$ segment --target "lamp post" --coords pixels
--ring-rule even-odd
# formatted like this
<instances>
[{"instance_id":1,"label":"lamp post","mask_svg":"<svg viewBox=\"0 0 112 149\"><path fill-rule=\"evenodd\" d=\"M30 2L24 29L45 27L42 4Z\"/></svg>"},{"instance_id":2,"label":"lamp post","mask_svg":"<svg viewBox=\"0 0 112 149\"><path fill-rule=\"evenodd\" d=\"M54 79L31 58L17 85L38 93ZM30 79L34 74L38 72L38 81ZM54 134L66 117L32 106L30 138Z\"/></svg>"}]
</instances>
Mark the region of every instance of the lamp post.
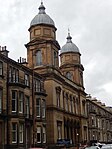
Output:
<instances>
[{"instance_id":1,"label":"lamp post","mask_svg":"<svg viewBox=\"0 0 112 149\"><path fill-rule=\"evenodd\" d=\"M79 133L77 133L77 149L79 149Z\"/></svg>"}]
</instances>

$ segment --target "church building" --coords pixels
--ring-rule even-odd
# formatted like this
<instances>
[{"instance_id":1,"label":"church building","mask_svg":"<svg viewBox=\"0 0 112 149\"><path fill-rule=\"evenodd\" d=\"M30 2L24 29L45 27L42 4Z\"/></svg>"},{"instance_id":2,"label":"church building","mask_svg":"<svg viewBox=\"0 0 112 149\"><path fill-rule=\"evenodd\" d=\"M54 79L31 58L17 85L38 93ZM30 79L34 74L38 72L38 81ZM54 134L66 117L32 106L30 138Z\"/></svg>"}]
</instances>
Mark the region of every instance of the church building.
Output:
<instances>
[{"instance_id":1,"label":"church building","mask_svg":"<svg viewBox=\"0 0 112 149\"><path fill-rule=\"evenodd\" d=\"M83 82L83 73L84 69L81 63L81 54L79 48L72 42L72 38L69 32L67 38L65 45L61 48L56 38L56 31L57 29L53 20L47 15L45 11L45 7L42 1L38 13L31 21L29 30L30 36L30 41L25 45L27 49L27 63L28 61L27 68L32 69L43 77L44 77L44 81L45 89L47 94L46 101L46 139L47 145L51 148L62 141L69 142L71 146L79 143L83 143L87 141L88 138L87 125L86 98L86 95ZM60 59L60 65L59 62L59 57Z\"/></svg>"},{"instance_id":2,"label":"church building","mask_svg":"<svg viewBox=\"0 0 112 149\"><path fill-rule=\"evenodd\" d=\"M79 48L73 43L72 38L69 31L65 40L65 44L61 47L58 42L56 38L56 33L57 29L55 23L45 11L45 7L42 1L39 7L39 11L36 16L32 19L28 30L30 38L28 42L25 46L27 51L27 58L20 58L17 62L10 58L9 59L8 52L6 46L2 47L0 45L0 149L28 149L35 148L58 149L63 149L67 148L71 149L78 148L80 144L92 143L96 141L104 143L112 143L112 108L110 107L107 108L104 104L97 100L86 94L83 81L83 76L84 68L81 62L81 53Z\"/></svg>"}]
</instances>

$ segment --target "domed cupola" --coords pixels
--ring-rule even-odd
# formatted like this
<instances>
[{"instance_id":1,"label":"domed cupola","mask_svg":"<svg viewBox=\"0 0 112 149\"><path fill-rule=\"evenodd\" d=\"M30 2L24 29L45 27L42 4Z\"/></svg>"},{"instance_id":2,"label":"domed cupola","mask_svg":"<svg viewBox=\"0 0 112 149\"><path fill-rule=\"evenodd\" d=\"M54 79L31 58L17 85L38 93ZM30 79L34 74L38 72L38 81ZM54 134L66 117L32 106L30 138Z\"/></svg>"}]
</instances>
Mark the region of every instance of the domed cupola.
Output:
<instances>
[{"instance_id":1,"label":"domed cupola","mask_svg":"<svg viewBox=\"0 0 112 149\"><path fill-rule=\"evenodd\" d=\"M63 46L60 52L60 54L71 52L80 53L78 48L72 41L72 36L71 38L70 33L68 33L67 40L66 44Z\"/></svg>"},{"instance_id":2,"label":"domed cupola","mask_svg":"<svg viewBox=\"0 0 112 149\"><path fill-rule=\"evenodd\" d=\"M83 73L84 69L81 63L81 57L80 57L81 55L79 51L79 49L72 41L72 36L71 38L70 33L68 33L67 40L66 44L62 47L60 54L60 70L63 75L77 84L81 86L83 86Z\"/></svg>"},{"instance_id":3,"label":"domed cupola","mask_svg":"<svg viewBox=\"0 0 112 149\"><path fill-rule=\"evenodd\" d=\"M48 25L53 26L55 27L55 23L54 22L49 16L49 15L46 14L44 4L43 6L43 2L41 2L41 4L39 8L39 12L33 19L30 24L30 29L32 26L44 24Z\"/></svg>"},{"instance_id":4,"label":"domed cupola","mask_svg":"<svg viewBox=\"0 0 112 149\"><path fill-rule=\"evenodd\" d=\"M41 73L42 73L40 67L42 68L46 68L47 69L47 66L53 66L53 68L58 68L59 66L59 58L58 58L60 46L57 40L56 39L56 30L57 30L55 26L54 22L45 12L45 8L42 1L41 0L41 4L39 8L39 13L35 16L31 22L29 30L30 35L30 39L29 43L26 44L27 52L27 59L29 67L30 68L35 67L35 70Z\"/></svg>"}]
</instances>

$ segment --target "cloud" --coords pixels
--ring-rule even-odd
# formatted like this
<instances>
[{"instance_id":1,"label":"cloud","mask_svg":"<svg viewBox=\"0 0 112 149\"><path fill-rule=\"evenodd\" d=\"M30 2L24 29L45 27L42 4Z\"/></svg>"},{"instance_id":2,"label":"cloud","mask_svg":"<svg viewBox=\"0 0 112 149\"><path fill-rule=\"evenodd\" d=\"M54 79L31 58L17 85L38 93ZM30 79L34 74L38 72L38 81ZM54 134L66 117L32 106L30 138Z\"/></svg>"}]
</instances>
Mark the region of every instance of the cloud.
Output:
<instances>
[{"instance_id":1,"label":"cloud","mask_svg":"<svg viewBox=\"0 0 112 149\"><path fill-rule=\"evenodd\" d=\"M108 106L108 103L112 105L112 101L110 100L112 97L111 89L112 75L111 58L112 60L112 41L111 43L112 37L112 16L111 18L112 10L112 0L106 0L108 1L102 0L70 0L65 2L65 0L45 0L44 4L46 8L46 12L55 22L57 29L57 39L61 46L61 47L66 43L67 31L69 26L72 37L72 40L79 48L82 55L81 59L85 69L84 74L84 82L87 94L91 93L93 97L94 96L100 98L101 101L105 101ZM40 4L40 1L32 0L9 0L5 0L0 2L1 3L0 8L0 45L4 46L4 45L8 46L8 50L10 51L10 57L17 60L19 56L26 57L26 49L24 46L29 40L29 34L28 29L30 25L30 22L33 18L38 12L38 8Z\"/></svg>"}]
</instances>

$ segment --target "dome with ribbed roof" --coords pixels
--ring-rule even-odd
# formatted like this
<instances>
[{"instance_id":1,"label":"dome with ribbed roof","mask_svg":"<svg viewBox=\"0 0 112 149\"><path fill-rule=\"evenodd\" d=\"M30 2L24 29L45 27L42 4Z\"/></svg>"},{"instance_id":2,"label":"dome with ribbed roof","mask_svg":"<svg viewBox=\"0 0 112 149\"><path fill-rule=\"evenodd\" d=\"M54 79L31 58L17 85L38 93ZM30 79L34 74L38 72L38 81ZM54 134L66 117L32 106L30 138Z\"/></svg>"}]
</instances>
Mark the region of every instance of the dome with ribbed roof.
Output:
<instances>
[{"instance_id":1,"label":"dome with ribbed roof","mask_svg":"<svg viewBox=\"0 0 112 149\"><path fill-rule=\"evenodd\" d=\"M79 48L73 43L71 39L73 38L70 36L70 33L68 33L67 40L66 44L64 45L60 51L60 54L70 52L80 53L79 50Z\"/></svg>"},{"instance_id":2,"label":"dome with ribbed roof","mask_svg":"<svg viewBox=\"0 0 112 149\"><path fill-rule=\"evenodd\" d=\"M41 4L39 8L39 12L33 19L30 24L30 27L41 24L51 25L55 27L55 23L54 22L49 16L49 15L46 14L44 4L43 6L43 2L41 2Z\"/></svg>"}]
</instances>

